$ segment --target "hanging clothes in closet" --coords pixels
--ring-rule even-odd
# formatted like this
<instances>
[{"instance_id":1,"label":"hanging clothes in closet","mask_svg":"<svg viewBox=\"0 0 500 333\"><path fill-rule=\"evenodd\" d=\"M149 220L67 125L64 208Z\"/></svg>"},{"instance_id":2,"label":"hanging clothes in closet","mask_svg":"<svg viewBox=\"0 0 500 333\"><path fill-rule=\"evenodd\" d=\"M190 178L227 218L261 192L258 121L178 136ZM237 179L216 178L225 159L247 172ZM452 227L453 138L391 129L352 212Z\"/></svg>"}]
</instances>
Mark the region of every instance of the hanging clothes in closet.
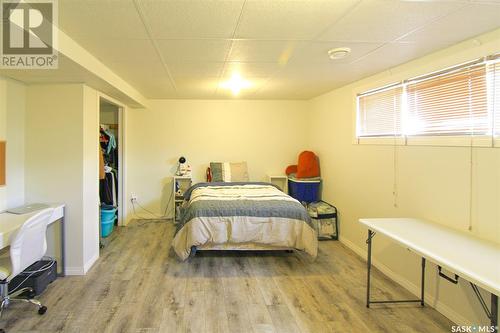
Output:
<instances>
[{"instance_id":1,"label":"hanging clothes in closet","mask_svg":"<svg viewBox=\"0 0 500 333\"><path fill-rule=\"evenodd\" d=\"M100 132L100 153L103 161L100 171L100 200L102 204L117 206L118 180L117 174L118 160L117 144L115 136L109 130L105 129L101 125Z\"/></svg>"}]
</instances>

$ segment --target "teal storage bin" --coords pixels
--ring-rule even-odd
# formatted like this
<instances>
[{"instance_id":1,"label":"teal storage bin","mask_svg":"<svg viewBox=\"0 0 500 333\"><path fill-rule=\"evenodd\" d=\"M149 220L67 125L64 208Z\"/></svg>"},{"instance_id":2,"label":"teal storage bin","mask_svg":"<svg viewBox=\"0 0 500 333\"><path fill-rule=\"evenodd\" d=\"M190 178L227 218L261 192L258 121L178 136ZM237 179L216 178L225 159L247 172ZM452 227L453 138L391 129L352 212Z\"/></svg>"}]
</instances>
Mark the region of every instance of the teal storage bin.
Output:
<instances>
[{"instance_id":1,"label":"teal storage bin","mask_svg":"<svg viewBox=\"0 0 500 333\"><path fill-rule=\"evenodd\" d=\"M116 215L117 210L115 207L107 205L102 205L100 215L101 213L101 220L108 220L112 218Z\"/></svg>"},{"instance_id":2,"label":"teal storage bin","mask_svg":"<svg viewBox=\"0 0 500 333\"><path fill-rule=\"evenodd\" d=\"M105 238L109 236L112 232L114 227L114 223L116 219L116 215L117 209L112 206L102 206L101 209L101 237Z\"/></svg>"},{"instance_id":3,"label":"teal storage bin","mask_svg":"<svg viewBox=\"0 0 500 333\"><path fill-rule=\"evenodd\" d=\"M104 238L109 236L112 232L113 231L115 218L114 218L110 220L101 220L101 237L103 237Z\"/></svg>"}]
</instances>

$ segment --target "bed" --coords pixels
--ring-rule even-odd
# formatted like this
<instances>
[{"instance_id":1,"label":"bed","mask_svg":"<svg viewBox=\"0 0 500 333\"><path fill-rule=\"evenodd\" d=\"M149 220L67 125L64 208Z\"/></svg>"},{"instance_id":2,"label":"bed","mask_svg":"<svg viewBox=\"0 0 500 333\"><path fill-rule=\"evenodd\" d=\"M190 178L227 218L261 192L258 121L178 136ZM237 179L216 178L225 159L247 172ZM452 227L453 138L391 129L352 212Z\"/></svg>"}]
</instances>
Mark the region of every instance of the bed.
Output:
<instances>
[{"instance_id":1,"label":"bed","mask_svg":"<svg viewBox=\"0 0 500 333\"><path fill-rule=\"evenodd\" d=\"M272 184L259 182L217 182L215 183L199 183L188 189L185 193L180 222L177 228L172 247L181 260L185 260L197 250L296 250L303 251L316 258L318 244L316 232L305 208L296 200L285 194Z\"/></svg>"}]
</instances>

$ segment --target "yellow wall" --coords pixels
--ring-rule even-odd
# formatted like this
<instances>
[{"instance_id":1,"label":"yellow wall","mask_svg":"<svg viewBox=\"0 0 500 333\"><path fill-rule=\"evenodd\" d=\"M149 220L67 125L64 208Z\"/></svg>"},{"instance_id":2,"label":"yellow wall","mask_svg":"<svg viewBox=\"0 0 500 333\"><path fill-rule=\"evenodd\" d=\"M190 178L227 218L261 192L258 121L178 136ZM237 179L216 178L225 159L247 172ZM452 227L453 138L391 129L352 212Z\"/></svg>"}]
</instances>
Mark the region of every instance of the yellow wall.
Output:
<instances>
[{"instance_id":1,"label":"yellow wall","mask_svg":"<svg viewBox=\"0 0 500 333\"><path fill-rule=\"evenodd\" d=\"M233 100L218 101L210 100L156 100L150 102L151 109L129 109L127 115L126 147L127 161L127 203L131 193L135 193L140 204L158 215L163 213L171 192L171 177L175 172L179 156L185 156L192 167L194 180L198 182L204 181L206 168L211 161L247 161L251 180L258 181L265 180L266 174L283 174L286 166L296 163L298 153L306 147L307 131L306 101L255 101ZM148 213L142 212L141 215L147 217ZM128 219L134 217L129 213Z\"/></svg>"},{"instance_id":2,"label":"yellow wall","mask_svg":"<svg viewBox=\"0 0 500 333\"><path fill-rule=\"evenodd\" d=\"M17 81L0 77L0 140L7 142L6 166L6 186L0 186L0 211L18 206L24 204L24 143L25 99L26 89L25 85Z\"/></svg>"},{"instance_id":3,"label":"yellow wall","mask_svg":"<svg viewBox=\"0 0 500 333\"><path fill-rule=\"evenodd\" d=\"M100 201L99 196L99 123L99 97L97 91L87 86L83 86L83 98L82 102L83 106L83 184L83 237L84 251L83 255L84 259L84 272L87 272L99 257L99 205Z\"/></svg>"},{"instance_id":4,"label":"yellow wall","mask_svg":"<svg viewBox=\"0 0 500 333\"><path fill-rule=\"evenodd\" d=\"M0 81L0 140L6 141L6 130L7 114L6 99L7 91L6 84L7 86L6 80L2 78ZM7 207L7 187L4 185L0 185L0 211L4 211Z\"/></svg>"},{"instance_id":5,"label":"yellow wall","mask_svg":"<svg viewBox=\"0 0 500 333\"><path fill-rule=\"evenodd\" d=\"M341 240L359 254L364 254L366 231L356 221L361 217L406 216L424 217L459 229L466 229L469 222L469 207L472 206L472 233L500 243L500 149L482 148L444 147L357 145L352 143L353 133L354 96L358 92L469 60L499 51L500 35L498 31L457 45L339 89L309 101L179 100L164 100L148 101L149 109L130 109L127 113L126 141L127 203L132 192L138 196L139 203L156 214L161 215L170 196L171 180L179 156L186 156L193 169L195 181L203 181L209 161L248 161L251 180L264 180L266 174L281 174L287 165L295 163L299 152L311 146L320 156L324 183L324 198L335 203L341 212ZM68 265L73 274L84 273L96 256L97 190L97 141L98 104L96 92L82 85L34 85L27 88L26 127L26 196L29 201L62 201L67 203ZM429 269L427 275L429 298L438 309L458 323L480 323L487 322L479 305L464 280L457 287L437 278L435 269ZM419 259L380 236L376 240L374 254L377 266L412 291L416 291L419 280ZM8 108L3 98L8 84L0 79L0 139L8 135L6 120ZM7 205L6 188L0 188L0 210ZM470 160L472 152L472 192L470 196ZM21 102L24 88L16 87ZM392 196L396 179L397 197ZM129 208L128 219L133 218ZM22 124L18 117L14 122Z\"/></svg>"},{"instance_id":6,"label":"yellow wall","mask_svg":"<svg viewBox=\"0 0 500 333\"><path fill-rule=\"evenodd\" d=\"M65 228L66 246L66 274L75 275L84 275L98 257L98 153L98 100L96 91L81 84L50 84L46 85L32 85L27 88L26 111L26 202L61 202L66 204Z\"/></svg>"},{"instance_id":7,"label":"yellow wall","mask_svg":"<svg viewBox=\"0 0 500 333\"><path fill-rule=\"evenodd\" d=\"M429 72L500 51L500 30L435 53L333 91L312 100L310 105L311 127L309 142L311 146L320 156L324 186L323 195L325 199L336 204L341 214L341 241L363 256L366 252L366 230L357 222L360 217L421 217L462 230L467 231L469 223L469 207L472 206L472 234L500 243L500 148L440 147L417 146L359 145L353 143L354 131L355 97L356 93L421 74ZM429 266L427 277L429 298L440 311L458 323L489 323L467 282L462 280L458 287L438 278L434 266ZM377 266L396 280L414 292L418 292L420 263L418 257L378 235L375 241L374 256ZM472 159L472 194L470 185L471 155ZM449 244L457 247L461 244ZM392 195L395 188L397 195Z\"/></svg>"}]
</instances>

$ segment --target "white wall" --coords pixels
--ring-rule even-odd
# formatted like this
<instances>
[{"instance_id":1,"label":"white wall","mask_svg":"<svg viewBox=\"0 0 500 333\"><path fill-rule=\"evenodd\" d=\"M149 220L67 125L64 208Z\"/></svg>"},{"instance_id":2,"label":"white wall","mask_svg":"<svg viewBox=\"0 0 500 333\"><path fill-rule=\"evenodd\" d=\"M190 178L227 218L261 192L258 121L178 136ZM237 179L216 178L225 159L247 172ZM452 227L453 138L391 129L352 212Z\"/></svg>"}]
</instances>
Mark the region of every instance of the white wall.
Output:
<instances>
[{"instance_id":1,"label":"white wall","mask_svg":"<svg viewBox=\"0 0 500 333\"><path fill-rule=\"evenodd\" d=\"M7 78L0 77L0 140L7 142L6 165L6 186L0 186L0 211L24 204L24 135L25 99L26 89L24 84Z\"/></svg>"},{"instance_id":2,"label":"white wall","mask_svg":"<svg viewBox=\"0 0 500 333\"><path fill-rule=\"evenodd\" d=\"M198 182L204 181L206 168L211 161L247 161L251 180L258 181L265 180L267 174L283 174L286 166L296 163L298 154L306 147L307 131L307 117L306 110L307 102L302 101L187 100L156 100L150 102L151 109L129 109L127 116L127 130L125 135L127 140L127 190L126 197L129 202L131 192L138 196L140 204L158 215L163 214L170 195L171 177L175 173L177 160L181 156L185 156L192 167L194 180ZM127 219L133 218L129 208Z\"/></svg>"},{"instance_id":3,"label":"white wall","mask_svg":"<svg viewBox=\"0 0 500 333\"><path fill-rule=\"evenodd\" d=\"M97 91L87 86L83 86L83 185L83 209L84 263L84 271L87 272L99 257L99 183L99 119L99 99Z\"/></svg>"},{"instance_id":4,"label":"white wall","mask_svg":"<svg viewBox=\"0 0 500 333\"><path fill-rule=\"evenodd\" d=\"M470 199L470 172L471 152L473 165L472 192L472 234L500 243L500 148L475 148L461 147L446 147L363 145L354 144L355 94L366 90L497 52L500 44L500 30L457 45L341 88L311 100L309 144L321 157L321 168L324 181L323 198L336 204L340 212L341 240L361 255L366 253L366 230L357 222L360 217L389 217L406 216L426 218L468 232ZM461 280L458 287L438 278L435 266L429 265L426 290L437 308L456 322L466 324L489 323L466 281ZM417 293L420 280L420 262L418 257L377 235L374 244L374 257L378 267L411 290ZM456 247L461 244L449 244ZM395 188L397 195L392 195Z\"/></svg>"},{"instance_id":5,"label":"white wall","mask_svg":"<svg viewBox=\"0 0 500 333\"><path fill-rule=\"evenodd\" d=\"M5 141L7 140L6 128L7 126L6 121L7 123L7 90L6 86L7 86L6 80L2 78L0 81L0 140ZM4 211L7 207L7 185L0 185L0 211ZM6 155L7 161L9 160ZM5 154L7 155L8 150Z\"/></svg>"},{"instance_id":6,"label":"white wall","mask_svg":"<svg viewBox=\"0 0 500 333\"><path fill-rule=\"evenodd\" d=\"M98 234L94 234L98 225L98 161L98 103L95 91L81 84L55 84L53 85L32 85L28 87L26 115L26 200L30 202L62 202L66 204L66 215L65 226L67 274L83 274L89 269L96 257ZM95 100L91 100L95 94Z\"/></svg>"}]
</instances>

